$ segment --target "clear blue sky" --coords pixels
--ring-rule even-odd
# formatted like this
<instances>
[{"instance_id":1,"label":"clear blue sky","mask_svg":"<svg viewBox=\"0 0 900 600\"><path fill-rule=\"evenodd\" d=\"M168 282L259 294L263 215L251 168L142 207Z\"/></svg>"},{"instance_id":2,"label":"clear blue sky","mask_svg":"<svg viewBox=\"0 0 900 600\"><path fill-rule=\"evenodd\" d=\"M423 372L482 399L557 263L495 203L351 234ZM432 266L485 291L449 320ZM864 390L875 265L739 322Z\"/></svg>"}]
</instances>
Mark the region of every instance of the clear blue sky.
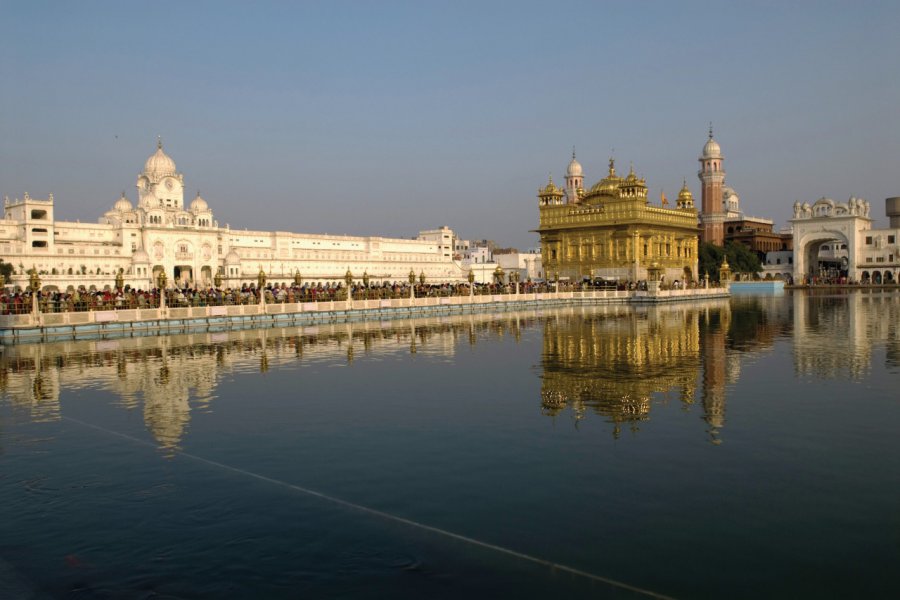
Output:
<instances>
[{"instance_id":1,"label":"clear blue sky","mask_svg":"<svg viewBox=\"0 0 900 600\"><path fill-rule=\"evenodd\" d=\"M698 198L697 161L711 120L726 159L727 183L739 192L745 212L785 223L794 201L861 196L873 202L873 216L883 220L885 197L900 193L900 2L616 2L241 2L0 2L0 195L55 195L58 218L94 221L125 191L135 201L135 180L159 135L184 176L191 198L199 188L221 224L239 228L409 237L424 229L448 224L465 238L487 238L523 248L536 244L537 190L551 172L560 183L574 145L590 186L603 175L612 148L622 170L631 163L646 178L655 203L661 189L673 198L685 177Z\"/></svg>"}]
</instances>

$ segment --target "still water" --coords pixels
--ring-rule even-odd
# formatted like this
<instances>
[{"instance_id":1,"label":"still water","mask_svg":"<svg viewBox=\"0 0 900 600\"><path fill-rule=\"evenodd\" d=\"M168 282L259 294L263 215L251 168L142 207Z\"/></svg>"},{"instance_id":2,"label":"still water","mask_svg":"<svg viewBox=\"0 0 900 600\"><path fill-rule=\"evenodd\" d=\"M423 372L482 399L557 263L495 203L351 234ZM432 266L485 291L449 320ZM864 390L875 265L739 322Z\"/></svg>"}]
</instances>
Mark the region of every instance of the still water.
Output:
<instances>
[{"instance_id":1,"label":"still water","mask_svg":"<svg viewBox=\"0 0 900 600\"><path fill-rule=\"evenodd\" d=\"M689 306L572 308L505 314L4 347L0 375L0 598L546 598L754 598L897 597L900 579L900 293L801 294L778 297L741 297Z\"/></svg>"}]
</instances>

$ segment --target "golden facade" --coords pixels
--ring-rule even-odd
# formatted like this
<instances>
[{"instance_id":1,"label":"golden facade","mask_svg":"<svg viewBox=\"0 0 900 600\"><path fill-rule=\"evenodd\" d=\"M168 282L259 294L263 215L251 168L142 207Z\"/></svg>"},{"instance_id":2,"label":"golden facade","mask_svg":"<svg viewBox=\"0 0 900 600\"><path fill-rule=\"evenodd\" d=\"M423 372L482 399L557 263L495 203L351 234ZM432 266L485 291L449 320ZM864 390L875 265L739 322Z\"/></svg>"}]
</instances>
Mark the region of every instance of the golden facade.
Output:
<instances>
[{"instance_id":1,"label":"golden facade","mask_svg":"<svg viewBox=\"0 0 900 600\"><path fill-rule=\"evenodd\" d=\"M576 281L598 277L635 281L648 280L648 267L657 266L662 270L664 281L693 280L697 274L698 218L692 195L685 184L679 194L675 207L670 209L664 195L660 207L649 204L645 179L636 176L632 168L625 178L616 175L614 160L610 159L608 175L588 190L581 187L581 168L574 158L568 172L565 192L551 180L538 192L540 224L536 231L540 234L543 266L548 279L562 278Z\"/></svg>"}]
</instances>

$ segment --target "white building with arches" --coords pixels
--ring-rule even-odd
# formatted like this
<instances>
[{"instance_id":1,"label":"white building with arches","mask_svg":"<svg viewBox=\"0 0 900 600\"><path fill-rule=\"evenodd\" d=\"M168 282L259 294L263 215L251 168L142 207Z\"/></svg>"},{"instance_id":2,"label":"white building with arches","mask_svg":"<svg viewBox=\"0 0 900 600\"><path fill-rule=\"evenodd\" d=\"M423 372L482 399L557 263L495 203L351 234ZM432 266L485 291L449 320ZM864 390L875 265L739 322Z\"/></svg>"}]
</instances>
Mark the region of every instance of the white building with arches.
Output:
<instances>
[{"instance_id":1,"label":"white building with arches","mask_svg":"<svg viewBox=\"0 0 900 600\"><path fill-rule=\"evenodd\" d=\"M793 231L793 270L795 283L803 283L821 275L821 257L833 256L840 261L837 270L850 281L875 284L888 284L897 283L900 272L900 198L886 198L886 212L891 224L888 229L873 229L869 202L860 198L852 197L846 202L839 202L823 197L812 204L795 202L793 209L793 217L790 221Z\"/></svg>"},{"instance_id":2,"label":"white building with arches","mask_svg":"<svg viewBox=\"0 0 900 600\"><path fill-rule=\"evenodd\" d=\"M220 227L208 203L199 195L186 204L184 178L160 141L137 178L137 204L133 204L124 193L96 223L57 221L54 217L55 200L52 194L46 199L31 198L26 192L21 200L5 198L3 217L0 221L0 257L16 269L10 284L26 287L30 268L38 269L44 287L64 290L71 286L111 286L118 271L123 270L126 284L143 289L154 288L158 272L165 272L171 285L212 286L216 272L222 273L224 286L233 287L255 282L261 269L272 283L291 283L298 272L306 283L342 282L348 268L357 280L366 272L372 283L408 281L410 270L435 282L460 282L465 280L464 270L433 240L290 233L282 231L249 231Z\"/></svg>"}]
</instances>

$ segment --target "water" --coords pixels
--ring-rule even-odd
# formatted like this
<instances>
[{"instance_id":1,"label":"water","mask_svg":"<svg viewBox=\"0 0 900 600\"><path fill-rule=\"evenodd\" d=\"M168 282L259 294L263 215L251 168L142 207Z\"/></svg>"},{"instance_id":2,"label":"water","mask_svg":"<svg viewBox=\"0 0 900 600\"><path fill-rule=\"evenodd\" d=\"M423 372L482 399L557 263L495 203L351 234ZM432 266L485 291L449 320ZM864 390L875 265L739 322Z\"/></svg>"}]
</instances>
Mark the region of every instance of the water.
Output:
<instances>
[{"instance_id":1,"label":"water","mask_svg":"<svg viewBox=\"0 0 900 600\"><path fill-rule=\"evenodd\" d=\"M0 598L265 598L655 597L701 598L892 597L900 591L900 442L900 293L801 294L650 308L600 307L406 321L6 347L0 365Z\"/></svg>"}]
</instances>

